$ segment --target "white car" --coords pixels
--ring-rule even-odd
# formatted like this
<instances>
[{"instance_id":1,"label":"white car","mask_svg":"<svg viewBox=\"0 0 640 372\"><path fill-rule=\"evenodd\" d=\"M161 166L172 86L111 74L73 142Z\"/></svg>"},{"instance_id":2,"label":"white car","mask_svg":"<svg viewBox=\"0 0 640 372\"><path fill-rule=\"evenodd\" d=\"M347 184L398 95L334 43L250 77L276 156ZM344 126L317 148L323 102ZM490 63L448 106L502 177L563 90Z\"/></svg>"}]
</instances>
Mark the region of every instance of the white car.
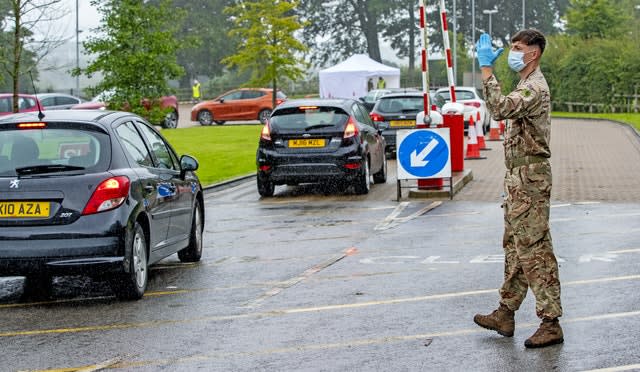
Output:
<instances>
[{"instance_id":1,"label":"white car","mask_svg":"<svg viewBox=\"0 0 640 372\"><path fill-rule=\"evenodd\" d=\"M474 114L474 123L477 118L477 112L480 111L480 122L483 123L484 133L488 133L490 126L490 120L491 118L486 103L474 87L456 86L455 89L456 101L462 103L464 106L464 110L463 114L465 131L467 130L470 118ZM444 98L448 102L451 100L449 87L437 89L436 93Z\"/></svg>"}]
</instances>

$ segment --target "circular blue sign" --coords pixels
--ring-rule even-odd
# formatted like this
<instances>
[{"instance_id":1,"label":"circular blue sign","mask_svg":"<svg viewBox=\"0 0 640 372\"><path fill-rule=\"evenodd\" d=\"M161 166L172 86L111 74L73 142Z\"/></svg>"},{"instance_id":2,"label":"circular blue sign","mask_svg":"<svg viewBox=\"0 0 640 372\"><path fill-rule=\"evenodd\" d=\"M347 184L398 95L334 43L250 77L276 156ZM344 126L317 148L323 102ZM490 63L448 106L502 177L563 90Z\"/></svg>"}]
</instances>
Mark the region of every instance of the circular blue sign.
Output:
<instances>
[{"instance_id":1,"label":"circular blue sign","mask_svg":"<svg viewBox=\"0 0 640 372\"><path fill-rule=\"evenodd\" d=\"M398 160L405 171L417 177L427 178L439 173L444 169L449 160L449 149L446 140L435 132L427 130L419 130L411 133L402 141L397 151L397 156Z\"/></svg>"}]
</instances>

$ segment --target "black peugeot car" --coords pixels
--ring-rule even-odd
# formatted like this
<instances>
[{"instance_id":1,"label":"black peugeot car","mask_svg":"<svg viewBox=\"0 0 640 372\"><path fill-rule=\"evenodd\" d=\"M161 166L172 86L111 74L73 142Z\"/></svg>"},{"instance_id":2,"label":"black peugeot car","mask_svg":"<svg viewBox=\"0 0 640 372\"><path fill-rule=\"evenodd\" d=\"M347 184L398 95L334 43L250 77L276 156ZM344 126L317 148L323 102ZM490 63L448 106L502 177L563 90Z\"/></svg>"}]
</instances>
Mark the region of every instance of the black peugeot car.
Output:
<instances>
[{"instance_id":1,"label":"black peugeot car","mask_svg":"<svg viewBox=\"0 0 640 372\"><path fill-rule=\"evenodd\" d=\"M25 294L31 296L50 294L53 275L83 274L107 278L120 299L140 299L147 286L149 265L177 252L180 260L190 262L199 260L202 253L202 234L204 219L202 187L194 172L198 167L197 160L187 154L180 157L154 127L143 119L131 113L93 110L46 111L45 117L38 117L37 113L9 115L0 119L0 276L26 276Z\"/></svg>"},{"instance_id":2,"label":"black peugeot car","mask_svg":"<svg viewBox=\"0 0 640 372\"><path fill-rule=\"evenodd\" d=\"M343 185L352 185L356 194L365 194L369 192L371 175L374 183L385 183L387 176L387 164L385 154L385 141L377 124L371 120L365 107L359 102L349 99L303 99L287 101L278 106L273 112L267 124L263 127L257 152L257 187L261 196L273 196L275 185L294 185L305 183L332 182Z\"/></svg>"}]
</instances>

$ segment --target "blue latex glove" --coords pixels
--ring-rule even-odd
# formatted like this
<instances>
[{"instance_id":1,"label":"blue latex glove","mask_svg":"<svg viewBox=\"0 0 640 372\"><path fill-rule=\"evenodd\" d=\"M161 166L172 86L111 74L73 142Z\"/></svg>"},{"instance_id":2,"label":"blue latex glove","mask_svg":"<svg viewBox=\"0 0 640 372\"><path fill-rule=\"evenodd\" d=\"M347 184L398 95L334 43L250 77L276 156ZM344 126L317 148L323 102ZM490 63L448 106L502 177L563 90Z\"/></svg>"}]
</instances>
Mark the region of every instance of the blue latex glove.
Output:
<instances>
[{"instance_id":1,"label":"blue latex glove","mask_svg":"<svg viewBox=\"0 0 640 372\"><path fill-rule=\"evenodd\" d=\"M486 33L483 33L476 44L476 49L478 62L480 67L492 67L495 61L503 52L503 48L499 48L494 53L490 35Z\"/></svg>"}]
</instances>

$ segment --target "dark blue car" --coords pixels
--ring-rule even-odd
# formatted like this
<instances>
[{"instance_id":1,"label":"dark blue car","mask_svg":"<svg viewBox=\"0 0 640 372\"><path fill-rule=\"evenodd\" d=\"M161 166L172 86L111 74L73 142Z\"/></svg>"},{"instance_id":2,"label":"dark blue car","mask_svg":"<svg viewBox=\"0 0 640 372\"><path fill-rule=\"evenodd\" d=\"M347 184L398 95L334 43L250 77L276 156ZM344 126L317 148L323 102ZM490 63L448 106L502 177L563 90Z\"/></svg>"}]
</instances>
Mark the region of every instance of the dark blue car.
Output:
<instances>
[{"instance_id":1,"label":"dark blue car","mask_svg":"<svg viewBox=\"0 0 640 372\"><path fill-rule=\"evenodd\" d=\"M197 160L187 154L180 157L154 127L143 119L131 113L94 110L48 111L42 119L35 113L11 115L0 119L0 276L26 276L25 294L29 296L50 295L52 276L74 274L107 277L117 296L123 299L138 299L143 296L148 280L148 266L176 252L181 261L191 262L200 260L202 253L202 235L204 216L202 188L194 172L198 167Z\"/></svg>"}]
</instances>

